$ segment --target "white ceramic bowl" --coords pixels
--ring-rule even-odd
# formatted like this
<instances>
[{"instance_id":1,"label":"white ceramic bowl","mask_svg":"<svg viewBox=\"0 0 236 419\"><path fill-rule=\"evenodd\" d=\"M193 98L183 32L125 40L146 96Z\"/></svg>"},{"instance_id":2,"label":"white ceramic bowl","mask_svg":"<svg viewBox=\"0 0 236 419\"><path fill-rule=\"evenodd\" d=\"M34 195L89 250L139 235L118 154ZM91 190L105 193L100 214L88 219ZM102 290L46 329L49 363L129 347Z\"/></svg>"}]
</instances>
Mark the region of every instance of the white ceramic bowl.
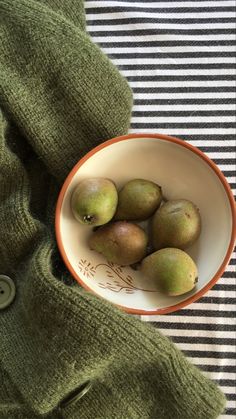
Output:
<instances>
[{"instance_id":1,"label":"white ceramic bowl","mask_svg":"<svg viewBox=\"0 0 236 419\"><path fill-rule=\"evenodd\" d=\"M58 199L56 211L56 236L59 249L67 267L76 280L85 288L121 307L128 312L140 314L162 314L174 311L181 308L198 299L210 289L225 270L234 246L236 227L235 204L233 196L228 184L222 173L212 161L198 149L179 139L157 134L131 134L106 141L85 155L70 172L62 188ZM187 294L176 297L168 297L157 291L155 286L138 272L129 267L122 267L108 263L103 256L89 249L87 242L93 228L78 223L73 217L70 206L71 193L76 185L82 180L91 177L104 177L112 179L119 189L126 181L135 178L142 178L151 180L161 185L164 195L168 199L186 198L192 201L199 207L202 220L202 231L199 239L192 247L186 250L193 258L198 266L199 274L199 280L195 289Z\"/></svg>"}]
</instances>

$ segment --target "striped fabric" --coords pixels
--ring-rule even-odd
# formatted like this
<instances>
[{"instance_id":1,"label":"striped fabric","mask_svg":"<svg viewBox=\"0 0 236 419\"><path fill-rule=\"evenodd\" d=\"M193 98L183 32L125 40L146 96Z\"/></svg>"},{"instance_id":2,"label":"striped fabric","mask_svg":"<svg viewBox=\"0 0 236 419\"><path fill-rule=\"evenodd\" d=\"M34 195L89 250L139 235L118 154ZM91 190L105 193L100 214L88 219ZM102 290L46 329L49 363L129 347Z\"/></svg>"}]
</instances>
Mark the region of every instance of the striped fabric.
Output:
<instances>
[{"instance_id":1,"label":"striped fabric","mask_svg":"<svg viewBox=\"0 0 236 419\"><path fill-rule=\"evenodd\" d=\"M198 147L216 162L227 178L234 192L236 188L235 177L235 62L235 2L228 0L157 1L133 0L86 0L86 9L88 30L93 39L106 53L128 79L133 89L135 100L132 119L132 132L156 132L178 136ZM236 300L235 271L236 257L235 252L226 271L214 287L199 301L173 314L151 317L143 317L143 321L150 321L165 334L171 337L193 362L221 386L228 399L227 412L220 419L236 418L236 360L235 351L236 337L235 306Z\"/></svg>"}]
</instances>

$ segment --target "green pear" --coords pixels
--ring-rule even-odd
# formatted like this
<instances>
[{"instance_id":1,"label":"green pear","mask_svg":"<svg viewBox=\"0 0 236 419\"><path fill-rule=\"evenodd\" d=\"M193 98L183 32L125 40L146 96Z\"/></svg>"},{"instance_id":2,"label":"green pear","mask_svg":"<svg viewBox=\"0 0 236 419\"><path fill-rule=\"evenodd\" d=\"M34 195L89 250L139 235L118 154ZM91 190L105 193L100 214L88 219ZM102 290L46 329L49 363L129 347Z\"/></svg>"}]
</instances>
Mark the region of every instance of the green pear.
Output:
<instances>
[{"instance_id":1,"label":"green pear","mask_svg":"<svg viewBox=\"0 0 236 419\"><path fill-rule=\"evenodd\" d=\"M118 198L117 190L115 184L111 180L103 178L89 178L81 181L72 193L71 202L71 208L74 216L80 223L93 226L100 226L110 221L113 217L117 208Z\"/></svg>"},{"instance_id":2,"label":"green pear","mask_svg":"<svg viewBox=\"0 0 236 419\"><path fill-rule=\"evenodd\" d=\"M148 239L146 234L142 228L135 224L123 221L116 221L118 222L113 222L99 228L89 237L89 247L101 254L107 259L107 261L122 265L130 265L138 262L145 256Z\"/></svg>"},{"instance_id":3,"label":"green pear","mask_svg":"<svg viewBox=\"0 0 236 419\"><path fill-rule=\"evenodd\" d=\"M115 219L120 220L144 220L150 217L156 210L159 206L162 200L162 194L161 187L153 182L148 180L142 179L133 179L125 184L119 193L118 198L118 205L117 210L115 215Z\"/></svg>"},{"instance_id":4,"label":"green pear","mask_svg":"<svg viewBox=\"0 0 236 419\"><path fill-rule=\"evenodd\" d=\"M198 273L196 265L190 256L182 250L175 248L165 248L155 252L143 259L140 269L144 276L155 281L159 290L164 293L170 296L176 296L184 294L192 290L195 286L198 280Z\"/></svg>"},{"instance_id":5,"label":"green pear","mask_svg":"<svg viewBox=\"0 0 236 419\"><path fill-rule=\"evenodd\" d=\"M191 245L199 236L201 231L201 220L199 211L195 204L190 201L182 199L172 200L168 201L159 208L154 215L152 222L152 235L153 245L156 250L167 247L172 247L184 249Z\"/></svg>"}]
</instances>

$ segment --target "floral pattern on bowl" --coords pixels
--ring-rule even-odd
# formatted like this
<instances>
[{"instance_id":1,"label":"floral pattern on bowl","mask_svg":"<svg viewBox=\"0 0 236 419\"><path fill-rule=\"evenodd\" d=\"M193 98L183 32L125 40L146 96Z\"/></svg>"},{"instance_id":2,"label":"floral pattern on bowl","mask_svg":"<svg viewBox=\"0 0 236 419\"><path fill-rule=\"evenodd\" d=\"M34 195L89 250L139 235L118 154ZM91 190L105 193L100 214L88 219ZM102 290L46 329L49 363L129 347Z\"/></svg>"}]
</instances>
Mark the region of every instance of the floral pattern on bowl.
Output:
<instances>
[{"instance_id":1,"label":"floral pattern on bowl","mask_svg":"<svg viewBox=\"0 0 236 419\"><path fill-rule=\"evenodd\" d=\"M80 259L78 266L79 271L88 278L94 278L98 268L103 268L104 282L98 282L99 288L107 289L113 292L119 293L120 292L124 292L127 294L132 294L136 291L149 292L158 292L157 290L151 289L147 289L140 287L134 285L134 279L131 275L124 272L123 267L110 262L99 263L95 266L90 262L85 259Z\"/></svg>"}]
</instances>

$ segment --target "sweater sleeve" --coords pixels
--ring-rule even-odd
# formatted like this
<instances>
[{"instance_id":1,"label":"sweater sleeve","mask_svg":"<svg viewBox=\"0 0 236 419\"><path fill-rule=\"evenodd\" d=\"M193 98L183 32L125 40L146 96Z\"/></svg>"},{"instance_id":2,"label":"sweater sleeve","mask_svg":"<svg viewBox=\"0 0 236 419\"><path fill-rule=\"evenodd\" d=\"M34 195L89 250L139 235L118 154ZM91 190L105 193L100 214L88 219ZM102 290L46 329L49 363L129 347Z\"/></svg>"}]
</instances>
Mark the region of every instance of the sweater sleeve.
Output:
<instances>
[{"instance_id":1,"label":"sweater sleeve","mask_svg":"<svg viewBox=\"0 0 236 419\"><path fill-rule=\"evenodd\" d=\"M132 105L132 93L125 79L107 57L80 27L74 25L60 8L59 13L44 5L42 1L26 0L19 1L3 0L0 3L1 20L0 35L1 42L0 49L1 56L0 65L0 86L1 102L6 110L12 117L38 156L45 164L49 172L61 182L65 178L69 171L83 154L102 141L126 133L129 128ZM56 8L54 1L50 1L54 6Z\"/></svg>"}]
</instances>

